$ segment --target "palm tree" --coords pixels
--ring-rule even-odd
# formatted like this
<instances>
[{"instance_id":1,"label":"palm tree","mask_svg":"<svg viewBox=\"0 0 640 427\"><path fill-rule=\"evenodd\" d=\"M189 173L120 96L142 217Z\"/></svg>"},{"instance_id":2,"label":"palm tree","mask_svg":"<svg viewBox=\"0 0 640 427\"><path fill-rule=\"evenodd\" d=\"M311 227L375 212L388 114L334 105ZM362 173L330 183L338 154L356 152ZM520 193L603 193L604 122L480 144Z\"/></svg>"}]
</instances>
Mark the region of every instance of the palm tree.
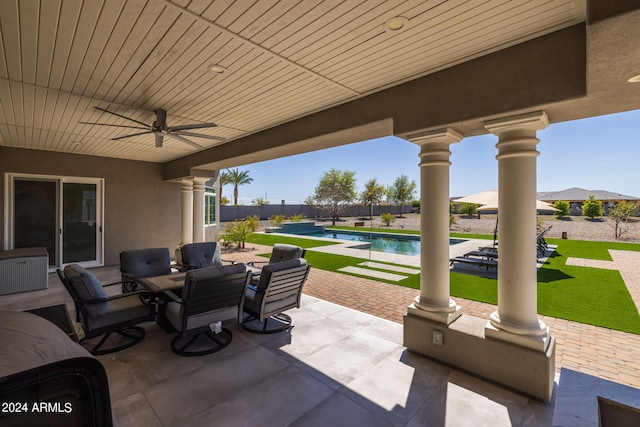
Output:
<instances>
[{"instance_id":1,"label":"palm tree","mask_svg":"<svg viewBox=\"0 0 640 427\"><path fill-rule=\"evenodd\" d=\"M238 205L238 188L239 186L251 183L253 180L249 175L249 171L240 171L236 168L237 169L230 169L222 173L221 178L221 185L226 184L233 184L234 188L234 205Z\"/></svg>"}]
</instances>

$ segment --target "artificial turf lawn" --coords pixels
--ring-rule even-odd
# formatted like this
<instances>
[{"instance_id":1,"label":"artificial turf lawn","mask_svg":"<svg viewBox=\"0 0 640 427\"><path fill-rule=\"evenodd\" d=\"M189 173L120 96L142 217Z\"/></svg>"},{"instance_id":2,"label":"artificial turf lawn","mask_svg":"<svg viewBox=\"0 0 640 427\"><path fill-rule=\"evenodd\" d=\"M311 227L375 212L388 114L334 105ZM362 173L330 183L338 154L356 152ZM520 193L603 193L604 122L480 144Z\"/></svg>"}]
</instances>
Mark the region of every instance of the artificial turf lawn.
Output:
<instances>
[{"instance_id":1,"label":"artificial turf lawn","mask_svg":"<svg viewBox=\"0 0 640 427\"><path fill-rule=\"evenodd\" d=\"M538 313L550 316L637 334L640 334L640 315L618 271L583 267L566 266L566 257L611 260L608 249L640 251L640 245L627 243L547 239L548 243L558 245L556 250L544 266L538 270ZM497 280L484 278L473 275L451 272L450 281L450 292L452 296L493 304L497 304ZM311 251L307 251L305 258L316 268L335 272L342 267L358 265L364 259ZM333 243L295 237L272 236L257 234L249 238L249 242L271 246L276 243L288 243L309 248ZM412 275L398 283L377 279L379 281L419 289L420 285L419 275ZM478 235L451 235L453 237L482 238Z\"/></svg>"}]
</instances>

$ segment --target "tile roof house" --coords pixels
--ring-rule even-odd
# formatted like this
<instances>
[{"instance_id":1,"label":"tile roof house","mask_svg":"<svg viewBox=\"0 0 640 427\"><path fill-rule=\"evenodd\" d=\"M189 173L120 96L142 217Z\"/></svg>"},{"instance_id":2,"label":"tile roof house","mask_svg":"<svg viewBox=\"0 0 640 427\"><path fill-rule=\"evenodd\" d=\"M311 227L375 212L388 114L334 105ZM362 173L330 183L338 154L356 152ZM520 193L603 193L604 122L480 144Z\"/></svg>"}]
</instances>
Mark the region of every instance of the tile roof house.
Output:
<instances>
[{"instance_id":1,"label":"tile roof house","mask_svg":"<svg viewBox=\"0 0 640 427\"><path fill-rule=\"evenodd\" d=\"M617 203L621 201L640 201L640 198L633 196L613 192L605 190L589 190L575 187L563 190L548 192L538 192L536 197L539 200L553 204L555 202L561 200L569 202L571 215L582 215L582 203L591 196L603 203L603 207L605 212Z\"/></svg>"},{"instance_id":2,"label":"tile roof house","mask_svg":"<svg viewBox=\"0 0 640 427\"><path fill-rule=\"evenodd\" d=\"M541 192L537 192L537 199L547 202L552 203L559 200L563 200L571 202L581 202L588 199L591 195L597 200L604 202L633 201L640 200L640 198L633 196L618 193L605 190L589 190L576 187L571 188L559 191Z\"/></svg>"}]
</instances>

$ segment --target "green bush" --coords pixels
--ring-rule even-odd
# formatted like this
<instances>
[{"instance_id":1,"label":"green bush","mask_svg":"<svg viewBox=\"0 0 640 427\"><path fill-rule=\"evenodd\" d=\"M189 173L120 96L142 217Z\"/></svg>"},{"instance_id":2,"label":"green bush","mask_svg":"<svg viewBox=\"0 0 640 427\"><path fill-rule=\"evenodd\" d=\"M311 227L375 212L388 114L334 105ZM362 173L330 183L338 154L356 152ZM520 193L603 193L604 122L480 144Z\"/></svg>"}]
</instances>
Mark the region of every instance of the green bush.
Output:
<instances>
[{"instance_id":1,"label":"green bush","mask_svg":"<svg viewBox=\"0 0 640 427\"><path fill-rule=\"evenodd\" d=\"M384 213L382 214L381 215L381 219L382 221L385 226L390 226L391 223L395 222L396 219L395 216L390 213Z\"/></svg>"},{"instance_id":2,"label":"green bush","mask_svg":"<svg viewBox=\"0 0 640 427\"><path fill-rule=\"evenodd\" d=\"M306 218L306 214L302 213L297 215L291 215L293 216L289 217L289 220L293 222L299 222Z\"/></svg>"},{"instance_id":3,"label":"green bush","mask_svg":"<svg viewBox=\"0 0 640 427\"><path fill-rule=\"evenodd\" d=\"M228 223L222 236L223 241L234 243L240 248L244 249L246 240L259 228L259 218L256 216L251 216L243 220L235 220L234 222Z\"/></svg>"},{"instance_id":4,"label":"green bush","mask_svg":"<svg viewBox=\"0 0 640 427\"><path fill-rule=\"evenodd\" d=\"M473 216L475 213L478 205L473 203L461 203L459 208L459 212L468 216Z\"/></svg>"},{"instance_id":5,"label":"green bush","mask_svg":"<svg viewBox=\"0 0 640 427\"><path fill-rule=\"evenodd\" d=\"M589 199L584 202L582 208L582 214L587 217L591 219L598 217L603 216L603 210L602 205L600 201L595 199L594 196L589 196Z\"/></svg>"},{"instance_id":6,"label":"green bush","mask_svg":"<svg viewBox=\"0 0 640 427\"><path fill-rule=\"evenodd\" d=\"M570 206L568 201L562 200L557 200L553 205L554 208L558 209L558 211L554 212L555 217L557 218L561 218L570 214Z\"/></svg>"},{"instance_id":7,"label":"green bush","mask_svg":"<svg viewBox=\"0 0 640 427\"><path fill-rule=\"evenodd\" d=\"M285 220L285 216L282 214L277 214L269 217L269 220L270 224L276 227L280 226L281 223Z\"/></svg>"}]
</instances>

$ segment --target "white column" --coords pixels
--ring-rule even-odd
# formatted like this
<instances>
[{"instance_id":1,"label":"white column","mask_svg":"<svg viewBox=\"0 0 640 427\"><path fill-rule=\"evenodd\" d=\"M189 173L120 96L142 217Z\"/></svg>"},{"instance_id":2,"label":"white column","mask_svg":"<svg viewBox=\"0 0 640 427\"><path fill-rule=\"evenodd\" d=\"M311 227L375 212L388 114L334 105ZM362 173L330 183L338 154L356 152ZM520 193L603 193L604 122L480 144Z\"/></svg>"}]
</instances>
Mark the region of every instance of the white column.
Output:
<instances>
[{"instance_id":1,"label":"white column","mask_svg":"<svg viewBox=\"0 0 640 427\"><path fill-rule=\"evenodd\" d=\"M450 297L449 240L449 179L450 155L449 146L460 141L463 136L449 128L408 137L412 142L421 146L420 158L421 178L420 194L421 206L420 220L421 236L421 261L420 294L408 309L409 313L447 324L451 323L461 315L461 309Z\"/></svg>"},{"instance_id":2,"label":"white column","mask_svg":"<svg viewBox=\"0 0 640 427\"><path fill-rule=\"evenodd\" d=\"M207 178L194 177L193 180L193 242L204 242L205 238L204 229L204 201L205 183Z\"/></svg>"},{"instance_id":3,"label":"white column","mask_svg":"<svg viewBox=\"0 0 640 427\"><path fill-rule=\"evenodd\" d=\"M498 136L498 156L499 181L498 185L499 197L498 211L499 219L498 233L499 245L498 289L498 311L491 314L490 319L485 329L486 336L504 340L540 351L546 351L550 341L549 328L537 317L536 216L536 159L539 154L536 149L538 142L537 131L548 127L548 118L545 112L536 112L495 120L485 123L486 129Z\"/></svg>"},{"instance_id":4,"label":"white column","mask_svg":"<svg viewBox=\"0 0 640 427\"><path fill-rule=\"evenodd\" d=\"M193 233L193 181L185 179L181 181L182 187L182 245L192 243Z\"/></svg>"}]
</instances>

